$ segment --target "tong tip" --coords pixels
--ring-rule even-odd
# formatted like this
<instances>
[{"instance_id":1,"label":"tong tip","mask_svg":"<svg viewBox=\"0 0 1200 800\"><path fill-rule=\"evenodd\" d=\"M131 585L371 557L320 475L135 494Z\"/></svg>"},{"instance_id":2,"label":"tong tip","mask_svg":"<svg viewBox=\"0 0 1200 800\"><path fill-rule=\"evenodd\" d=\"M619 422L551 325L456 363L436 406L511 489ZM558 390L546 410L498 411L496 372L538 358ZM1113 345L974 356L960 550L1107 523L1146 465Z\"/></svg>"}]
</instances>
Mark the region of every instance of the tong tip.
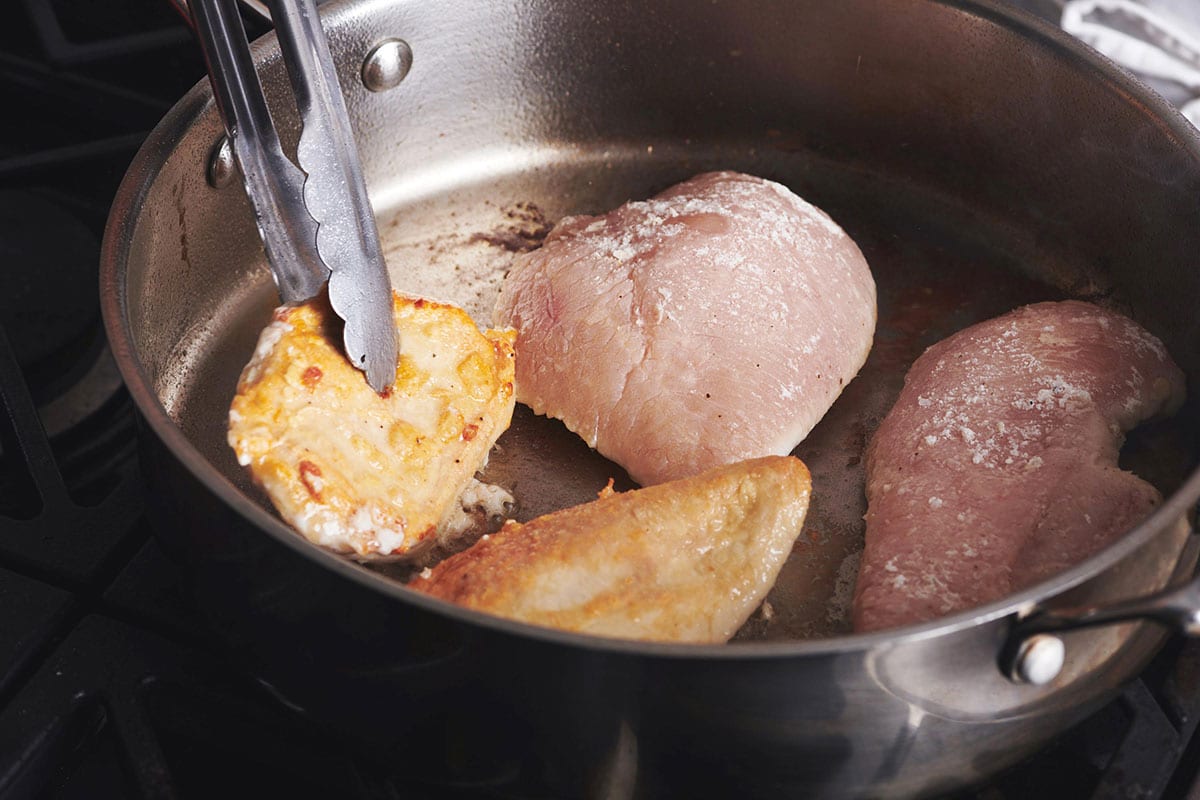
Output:
<instances>
[{"instance_id":1,"label":"tong tip","mask_svg":"<svg viewBox=\"0 0 1200 800\"><path fill-rule=\"evenodd\" d=\"M386 394L393 384L396 372L396 361L394 355L395 349L393 346L393 357L389 365L382 359L376 364L366 363L366 357L364 353L362 369L366 372L366 380L373 390L382 395Z\"/></svg>"},{"instance_id":2,"label":"tong tip","mask_svg":"<svg viewBox=\"0 0 1200 800\"><path fill-rule=\"evenodd\" d=\"M343 338L346 353L351 363L365 373L368 384L378 393L383 393L394 383L398 360L398 336L394 321L392 291L385 281L365 285L355 280L353 275L343 272L333 272L328 283L329 301L335 313L345 322ZM386 275L386 269L379 269L374 276Z\"/></svg>"},{"instance_id":3,"label":"tong tip","mask_svg":"<svg viewBox=\"0 0 1200 800\"><path fill-rule=\"evenodd\" d=\"M365 373L366 380L373 390L384 395L394 382L397 369L397 343L394 331L391 336L379 338L370 346L358 341L347 326L345 338L345 346L353 364Z\"/></svg>"}]
</instances>

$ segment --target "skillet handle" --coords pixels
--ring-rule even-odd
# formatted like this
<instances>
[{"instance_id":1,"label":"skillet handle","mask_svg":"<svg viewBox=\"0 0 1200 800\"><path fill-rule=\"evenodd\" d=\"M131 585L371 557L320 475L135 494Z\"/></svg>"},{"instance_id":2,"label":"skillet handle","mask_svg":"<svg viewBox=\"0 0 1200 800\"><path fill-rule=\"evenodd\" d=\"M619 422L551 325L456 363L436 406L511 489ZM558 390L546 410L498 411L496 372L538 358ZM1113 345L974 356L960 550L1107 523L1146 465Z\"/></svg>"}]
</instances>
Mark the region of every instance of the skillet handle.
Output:
<instances>
[{"instance_id":1,"label":"skillet handle","mask_svg":"<svg viewBox=\"0 0 1200 800\"><path fill-rule=\"evenodd\" d=\"M1055 634L1073 630L1139 620L1156 622L1174 631L1200 637L1200 575L1184 584L1141 597L1101 606L1036 611L1014 623L999 658L1001 671L1014 682L1041 684L1053 680L1061 669L1066 649Z\"/></svg>"}]
</instances>

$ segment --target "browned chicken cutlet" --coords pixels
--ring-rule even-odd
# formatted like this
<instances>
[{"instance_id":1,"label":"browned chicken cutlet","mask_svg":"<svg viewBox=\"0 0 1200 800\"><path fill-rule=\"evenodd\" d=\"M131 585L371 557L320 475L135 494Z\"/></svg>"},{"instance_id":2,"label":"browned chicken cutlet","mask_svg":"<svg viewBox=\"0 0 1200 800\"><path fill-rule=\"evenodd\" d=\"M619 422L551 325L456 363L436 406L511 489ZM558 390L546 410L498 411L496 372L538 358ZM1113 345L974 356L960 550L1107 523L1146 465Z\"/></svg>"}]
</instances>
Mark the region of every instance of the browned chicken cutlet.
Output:
<instances>
[{"instance_id":1,"label":"browned chicken cutlet","mask_svg":"<svg viewBox=\"0 0 1200 800\"><path fill-rule=\"evenodd\" d=\"M495 441L509 425L514 406L514 331L480 331L466 313L457 307L395 294L393 315L401 344L394 385L382 395L374 392L342 352L338 322L325 298L278 309L241 377L229 416L228 441L284 519L315 544L363 559L414 557L470 525L462 505L475 502L493 507L511 496L474 480Z\"/></svg>"},{"instance_id":2,"label":"browned chicken cutlet","mask_svg":"<svg viewBox=\"0 0 1200 800\"><path fill-rule=\"evenodd\" d=\"M771 456L715 468L693 477L619 494L604 492L598 500L540 517L523 525L513 522L414 579L409 585L418 591L478 610L539 625L608 637L702 643L725 643L765 599L802 528L812 485L807 467L795 457Z\"/></svg>"}]
</instances>

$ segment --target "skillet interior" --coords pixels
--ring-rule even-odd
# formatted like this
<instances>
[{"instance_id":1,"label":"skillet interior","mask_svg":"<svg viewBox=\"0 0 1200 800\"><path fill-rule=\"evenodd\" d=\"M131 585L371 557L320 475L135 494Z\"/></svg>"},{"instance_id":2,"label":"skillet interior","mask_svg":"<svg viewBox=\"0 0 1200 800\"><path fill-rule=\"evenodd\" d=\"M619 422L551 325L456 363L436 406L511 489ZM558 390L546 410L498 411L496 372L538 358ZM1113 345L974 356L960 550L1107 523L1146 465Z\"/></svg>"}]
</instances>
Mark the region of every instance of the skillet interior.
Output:
<instances>
[{"instance_id":1,"label":"skillet interior","mask_svg":"<svg viewBox=\"0 0 1200 800\"><path fill-rule=\"evenodd\" d=\"M776 130L698 144L670 139L582 148L532 148L481 169L479 161L442 164L436 175L408 181L401 175L375 194L392 200L379 217L394 288L463 304L481 324L488 324L497 284L517 251L535 244L553 221L569 213L595 213L647 195L704 169L733 168L779 180L830 213L861 245L879 289L879 322L870 359L827 416L796 451L814 473L814 501L804 530L768 599L774 614L752 616L737 639L796 639L848 632L848 606L863 536L863 448L900 389L907 368L926 346L963 327L1028 302L1072 296L1093 299L1131 314L1168 341L1179 336L1177 322L1142 307L1091 259L1064 253L1034 230L911 180L845 160L818 157ZM243 276L210 324L193 326L175 349L176 363L160 375L159 393L169 414L224 476L268 508L225 442L226 413L236 380L277 300L261 256L246 255L231 271ZM510 489L518 499L520 520L589 500L613 476L619 489L633 486L619 468L591 451L557 422L539 418L520 405L512 427L500 440L483 477ZM1170 421L1137 431L1126 446L1124 464L1169 494L1196 464L1196 437L1187 422L1196 418L1195 391L1187 408ZM1174 353L1194 377L1189 352Z\"/></svg>"}]
</instances>

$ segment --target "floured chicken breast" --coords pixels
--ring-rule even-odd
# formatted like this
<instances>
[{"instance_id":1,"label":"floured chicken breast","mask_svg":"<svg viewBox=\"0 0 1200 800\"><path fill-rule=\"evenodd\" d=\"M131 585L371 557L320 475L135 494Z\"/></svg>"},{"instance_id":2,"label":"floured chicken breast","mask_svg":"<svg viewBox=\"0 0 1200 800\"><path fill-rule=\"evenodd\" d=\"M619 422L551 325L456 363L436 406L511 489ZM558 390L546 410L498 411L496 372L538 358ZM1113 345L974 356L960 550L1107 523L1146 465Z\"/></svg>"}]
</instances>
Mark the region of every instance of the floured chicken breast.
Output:
<instances>
[{"instance_id":1,"label":"floured chicken breast","mask_svg":"<svg viewBox=\"0 0 1200 800\"><path fill-rule=\"evenodd\" d=\"M253 357L242 373L230 412L228 441L285 520L313 543L364 559L411 557L461 532L474 521L462 506L474 504L496 511L512 496L474 480L496 439L509 425L514 407L514 331L480 332L468 315L457 307L395 294L393 309L401 347L394 386L382 395L375 393L342 353L340 324L324 296L297 306L282 306L262 334Z\"/></svg>"},{"instance_id":2,"label":"floured chicken breast","mask_svg":"<svg viewBox=\"0 0 1200 800\"><path fill-rule=\"evenodd\" d=\"M1047 578L1088 558L1147 516L1162 499L1155 487L1116 466L1124 433L1152 416L1175 412L1184 400L1184 376L1157 339L1128 318L1081 301L1038 303L965 329L928 349L908 372L902 392L867 448L867 538L854 598L854 628L865 631L924 621L993 601Z\"/></svg>"},{"instance_id":3,"label":"floured chicken breast","mask_svg":"<svg viewBox=\"0 0 1200 800\"><path fill-rule=\"evenodd\" d=\"M765 598L803 525L810 494L810 476L804 464L793 457L768 457L715 468L695 477L619 494L604 492L599 500L540 517L523 525L510 521L499 531L423 573L409 584L414 589L467 607L539 625L604 636L634 639L708 643L726 642Z\"/></svg>"},{"instance_id":4,"label":"floured chicken breast","mask_svg":"<svg viewBox=\"0 0 1200 800\"><path fill-rule=\"evenodd\" d=\"M776 183L730 171L699 175L646 201L628 203L601 217L568 217L555 226L540 249L518 257L502 286L494 319L518 329L517 398L538 413L559 419L643 485L689 476L713 466L762 455L789 453L817 423L866 360L876 321L874 280L857 246L827 215Z\"/></svg>"}]
</instances>

